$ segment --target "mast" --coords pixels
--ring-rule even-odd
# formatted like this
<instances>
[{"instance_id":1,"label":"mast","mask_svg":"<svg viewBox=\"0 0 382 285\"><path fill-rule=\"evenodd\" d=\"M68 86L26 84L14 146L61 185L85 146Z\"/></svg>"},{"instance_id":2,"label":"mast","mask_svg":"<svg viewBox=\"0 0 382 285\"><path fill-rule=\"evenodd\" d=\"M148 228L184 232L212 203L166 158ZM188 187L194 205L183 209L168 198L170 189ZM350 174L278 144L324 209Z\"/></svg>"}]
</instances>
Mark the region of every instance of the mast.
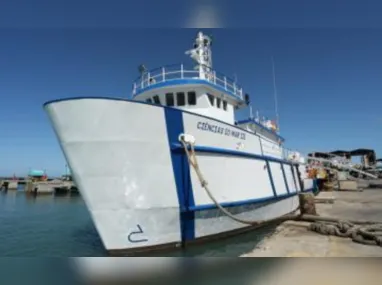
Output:
<instances>
[{"instance_id":1,"label":"mast","mask_svg":"<svg viewBox=\"0 0 382 285\"><path fill-rule=\"evenodd\" d=\"M196 63L194 69L199 70L199 77L203 79L208 79L211 74L212 70L212 55L211 46L212 42L211 37L205 35L201 32L198 32L197 36L194 43L194 48L187 51L186 50L186 54L190 56Z\"/></svg>"},{"instance_id":2,"label":"mast","mask_svg":"<svg viewBox=\"0 0 382 285\"><path fill-rule=\"evenodd\" d=\"M273 82L274 92L275 109L276 117L276 121L277 129L279 132L279 117L278 110L277 93L276 83L275 74L275 70L273 56L271 57L272 65Z\"/></svg>"}]
</instances>

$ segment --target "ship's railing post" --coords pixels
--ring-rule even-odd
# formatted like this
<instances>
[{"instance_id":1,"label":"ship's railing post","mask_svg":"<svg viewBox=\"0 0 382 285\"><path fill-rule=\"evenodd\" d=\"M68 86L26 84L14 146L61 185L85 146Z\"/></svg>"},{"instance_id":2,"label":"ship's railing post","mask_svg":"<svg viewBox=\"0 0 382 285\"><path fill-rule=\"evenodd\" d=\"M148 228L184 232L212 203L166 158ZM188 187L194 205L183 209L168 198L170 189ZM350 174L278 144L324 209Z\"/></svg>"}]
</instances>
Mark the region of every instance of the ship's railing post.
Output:
<instances>
[{"instance_id":1,"label":"ship's railing post","mask_svg":"<svg viewBox=\"0 0 382 285\"><path fill-rule=\"evenodd\" d=\"M224 85L226 91L227 89L227 84L226 77L224 77Z\"/></svg>"},{"instance_id":2,"label":"ship's railing post","mask_svg":"<svg viewBox=\"0 0 382 285\"><path fill-rule=\"evenodd\" d=\"M213 79L215 85L216 83L216 71L213 71Z\"/></svg>"},{"instance_id":3,"label":"ship's railing post","mask_svg":"<svg viewBox=\"0 0 382 285\"><path fill-rule=\"evenodd\" d=\"M150 76L150 72L148 72L147 75L147 85L148 87L151 83L151 81L149 80L151 80Z\"/></svg>"},{"instance_id":4,"label":"ship's railing post","mask_svg":"<svg viewBox=\"0 0 382 285\"><path fill-rule=\"evenodd\" d=\"M181 79L185 78L184 77L183 63L182 65L181 63Z\"/></svg>"},{"instance_id":5,"label":"ship's railing post","mask_svg":"<svg viewBox=\"0 0 382 285\"><path fill-rule=\"evenodd\" d=\"M166 68L162 67L162 80L164 83L165 79L165 69Z\"/></svg>"}]
</instances>

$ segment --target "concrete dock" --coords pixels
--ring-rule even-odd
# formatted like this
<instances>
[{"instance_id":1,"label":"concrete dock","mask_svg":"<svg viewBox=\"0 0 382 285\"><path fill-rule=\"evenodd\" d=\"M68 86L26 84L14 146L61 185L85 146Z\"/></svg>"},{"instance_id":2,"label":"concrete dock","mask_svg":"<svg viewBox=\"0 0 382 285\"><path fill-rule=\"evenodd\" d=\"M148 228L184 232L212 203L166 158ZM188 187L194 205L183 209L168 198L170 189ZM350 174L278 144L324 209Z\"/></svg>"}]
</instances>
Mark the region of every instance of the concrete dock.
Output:
<instances>
[{"instance_id":1,"label":"concrete dock","mask_svg":"<svg viewBox=\"0 0 382 285\"><path fill-rule=\"evenodd\" d=\"M252 251L242 255L242 257L382 257L382 247L378 246L365 245L354 242L349 238L324 235L308 230L309 222L288 221L279 225L274 233L266 238L255 248ZM319 199L334 198L333 203L316 203L317 212L321 216L336 218L343 220L365 220L378 222L382 223L382 187L367 188L362 191L344 191L322 192L316 197Z\"/></svg>"},{"instance_id":2,"label":"concrete dock","mask_svg":"<svg viewBox=\"0 0 382 285\"><path fill-rule=\"evenodd\" d=\"M70 193L72 188L74 187L74 183L71 181L67 181L53 180L51 181L50 181L28 182L25 189L26 192L29 193L48 195L52 194L56 192L56 190L61 190L61 192L65 192L68 194Z\"/></svg>"},{"instance_id":3,"label":"concrete dock","mask_svg":"<svg viewBox=\"0 0 382 285\"><path fill-rule=\"evenodd\" d=\"M18 188L18 181L10 180L0 180L0 188L7 188L7 190L17 190Z\"/></svg>"}]
</instances>

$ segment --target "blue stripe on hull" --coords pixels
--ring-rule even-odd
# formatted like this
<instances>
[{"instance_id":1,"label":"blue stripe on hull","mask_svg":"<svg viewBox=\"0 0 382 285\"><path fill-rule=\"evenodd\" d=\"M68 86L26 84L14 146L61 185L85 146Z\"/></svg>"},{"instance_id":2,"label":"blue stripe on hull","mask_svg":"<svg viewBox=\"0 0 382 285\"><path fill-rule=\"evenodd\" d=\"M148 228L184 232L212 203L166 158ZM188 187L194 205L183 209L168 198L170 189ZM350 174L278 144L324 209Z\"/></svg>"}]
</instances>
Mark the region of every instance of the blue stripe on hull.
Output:
<instances>
[{"instance_id":1,"label":"blue stripe on hull","mask_svg":"<svg viewBox=\"0 0 382 285\"><path fill-rule=\"evenodd\" d=\"M300 189L300 192L303 188L301 177L301 174L299 168L299 166L297 165L292 169L294 170L296 175L292 176L295 178L295 182L297 189Z\"/></svg>"},{"instance_id":2,"label":"blue stripe on hull","mask_svg":"<svg viewBox=\"0 0 382 285\"><path fill-rule=\"evenodd\" d=\"M285 184L288 195L290 193L290 189L289 188L288 183L285 172L284 165L283 163L280 163L283 176L283 177Z\"/></svg>"},{"instance_id":3,"label":"blue stripe on hull","mask_svg":"<svg viewBox=\"0 0 382 285\"><path fill-rule=\"evenodd\" d=\"M236 215L250 212L256 210L258 210L266 206L289 199L294 199L298 196L296 195L291 195L287 196L282 197L284 198L279 198L261 202L260 201L255 203L239 205L234 205L228 209L227 209L231 214ZM220 217L224 217L225 215L220 209L216 208L205 208L199 207L196 212L195 215L195 219L197 220L210 219L216 219ZM292 212L293 210L289 211ZM284 213L287 214L289 213Z\"/></svg>"},{"instance_id":4,"label":"blue stripe on hull","mask_svg":"<svg viewBox=\"0 0 382 285\"><path fill-rule=\"evenodd\" d=\"M180 134L184 132L184 126L182 112L175 109L165 109L165 116L167 132L171 155L172 164L177 191L180 210L180 214L181 236L182 242L193 240L195 237L194 212L189 210L189 207L194 207L194 200L190 175L190 167L186 156L184 153L174 152L171 148L171 144L179 141L178 138Z\"/></svg>"},{"instance_id":5,"label":"blue stripe on hull","mask_svg":"<svg viewBox=\"0 0 382 285\"><path fill-rule=\"evenodd\" d=\"M298 178L297 166L295 167L296 166L291 166L291 171L294 183L296 189L298 189L298 184L297 186L298 180L297 182L295 177L296 177L297 175ZM295 171L296 173L296 176L295 175Z\"/></svg>"},{"instance_id":6,"label":"blue stripe on hull","mask_svg":"<svg viewBox=\"0 0 382 285\"><path fill-rule=\"evenodd\" d=\"M270 161L266 160L266 166L268 173L272 189L274 196L275 197L277 197L277 194L273 179L272 173L269 162Z\"/></svg>"}]
</instances>

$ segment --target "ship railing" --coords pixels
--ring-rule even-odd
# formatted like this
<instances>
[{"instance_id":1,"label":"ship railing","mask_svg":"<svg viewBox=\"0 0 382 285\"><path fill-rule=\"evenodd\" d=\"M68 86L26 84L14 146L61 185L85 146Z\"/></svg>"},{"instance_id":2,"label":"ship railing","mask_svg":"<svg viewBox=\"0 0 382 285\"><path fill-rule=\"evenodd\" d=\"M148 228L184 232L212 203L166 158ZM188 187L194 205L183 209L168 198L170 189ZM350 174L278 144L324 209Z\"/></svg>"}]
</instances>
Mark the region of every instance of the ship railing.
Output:
<instances>
[{"instance_id":1,"label":"ship railing","mask_svg":"<svg viewBox=\"0 0 382 285\"><path fill-rule=\"evenodd\" d=\"M213 85L225 90L237 98L243 100L243 91L242 87L237 84L236 81L214 70L210 70L201 72L198 70L187 69L183 64L175 64L154 69L143 73L139 78L134 81L133 86L133 97L137 95L148 87L150 86L154 86L157 84L173 80L184 79L199 79L204 80Z\"/></svg>"}]
</instances>

